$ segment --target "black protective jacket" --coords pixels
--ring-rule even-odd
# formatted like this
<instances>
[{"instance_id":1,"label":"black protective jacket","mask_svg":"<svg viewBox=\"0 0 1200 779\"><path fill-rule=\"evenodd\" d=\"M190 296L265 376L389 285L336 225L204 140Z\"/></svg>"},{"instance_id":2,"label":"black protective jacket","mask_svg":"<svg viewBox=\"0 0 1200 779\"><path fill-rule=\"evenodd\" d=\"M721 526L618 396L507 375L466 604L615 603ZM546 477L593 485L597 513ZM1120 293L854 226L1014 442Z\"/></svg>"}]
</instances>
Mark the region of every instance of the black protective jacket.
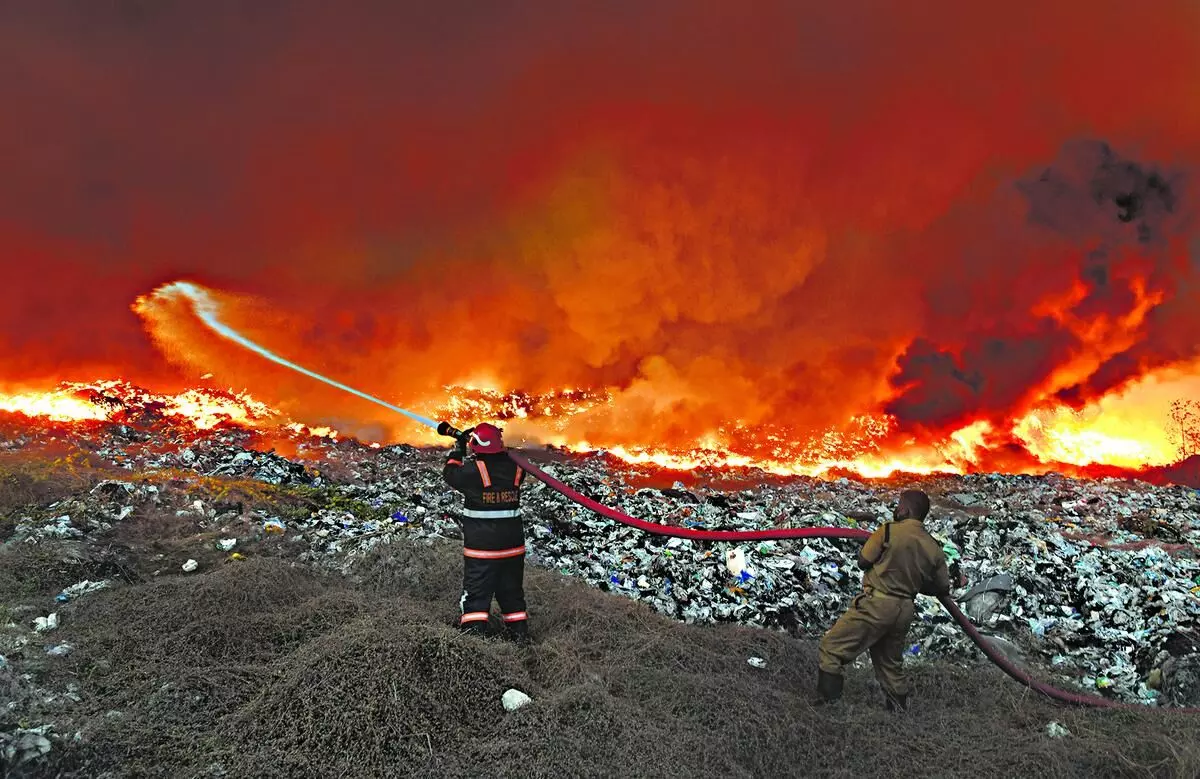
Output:
<instances>
[{"instance_id":1,"label":"black protective jacket","mask_svg":"<svg viewBox=\"0 0 1200 779\"><path fill-rule=\"evenodd\" d=\"M466 457L461 449L455 449L449 455L443 470L443 476L448 485L464 495L464 507L458 514L464 533L464 554L474 556L472 552L504 552L505 557L524 553L524 536L520 510L520 489L526 475L522 469L504 453L475 455ZM501 555L486 555L493 558Z\"/></svg>"}]
</instances>

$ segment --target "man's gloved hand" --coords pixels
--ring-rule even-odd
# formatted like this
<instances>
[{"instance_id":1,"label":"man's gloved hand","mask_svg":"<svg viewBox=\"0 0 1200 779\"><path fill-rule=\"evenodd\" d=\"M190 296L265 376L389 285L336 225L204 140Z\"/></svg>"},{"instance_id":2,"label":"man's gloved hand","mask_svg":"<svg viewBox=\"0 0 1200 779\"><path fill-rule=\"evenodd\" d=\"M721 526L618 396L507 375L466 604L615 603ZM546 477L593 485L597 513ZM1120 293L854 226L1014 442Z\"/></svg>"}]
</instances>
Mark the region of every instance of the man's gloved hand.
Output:
<instances>
[{"instance_id":1,"label":"man's gloved hand","mask_svg":"<svg viewBox=\"0 0 1200 779\"><path fill-rule=\"evenodd\" d=\"M470 433L474 428L470 429L461 433L455 440L455 444L449 455L449 459L453 460L464 461L467 454L467 443L469 439Z\"/></svg>"}]
</instances>

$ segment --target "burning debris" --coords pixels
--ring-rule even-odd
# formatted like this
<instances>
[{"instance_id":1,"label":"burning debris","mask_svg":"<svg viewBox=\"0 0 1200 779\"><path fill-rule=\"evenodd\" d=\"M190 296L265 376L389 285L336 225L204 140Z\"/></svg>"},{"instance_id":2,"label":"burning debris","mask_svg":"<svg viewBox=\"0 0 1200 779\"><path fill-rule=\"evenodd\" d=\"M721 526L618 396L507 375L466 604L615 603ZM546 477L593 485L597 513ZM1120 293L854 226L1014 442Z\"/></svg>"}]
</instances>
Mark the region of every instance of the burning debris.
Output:
<instances>
[{"instance_id":1,"label":"burning debris","mask_svg":"<svg viewBox=\"0 0 1200 779\"><path fill-rule=\"evenodd\" d=\"M534 419L561 427L572 416L586 412L611 400L609 393L587 390L565 389L554 392L533 394L520 392L502 392L491 389L455 386L447 386L443 389L449 400L442 404L430 405L426 410L431 416L447 419L465 419L488 418L500 421Z\"/></svg>"},{"instance_id":2,"label":"burning debris","mask_svg":"<svg viewBox=\"0 0 1200 779\"><path fill-rule=\"evenodd\" d=\"M173 395L155 394L123 381L99 381L91 383L65 382L50 392L28 392L0 395L0 412L9 412L35 418L61 422L92 420L147 427L168 419L185 420L187 425L202 430L233 424L249 425L278 420L278 413L244 393L206 389L192 389Z\"/></svg>"},{"instance_id":3,"label":"burning debris","mask_svg":"<svg viewBox=\"0 0 1200 779\"><path fill-rule=\"evenodd\" d=\"M1036 409L1014 426L1012 434L998 434L987 422L978 422L949 434L944 440L894 450L899 421L889 415L858 415L839 428L813 434L770 423L723 425L697 439L691 449L625 446L599 447L568 435L574 419L606 406L606 393L571 389L539 394L447 386L448 401L422 407L431 414L446 419L492 418L520 425L527 442L545 442L568 452L610 455L625 463L679 471L744 471L751 480L772 476L814 476L824 478L843 474L880 479L898 473L927 474L978 472L989 461L1007 473L1059 473L1086 478L1127 475L1162 483L1169 481L1200 484L1200 478L1163 453L1182 449L1182 445L1134 440L1120 427L1106 427L1103 414ZM292 453L314 438L338 439L338 430L295 422L247 394L225 390L190 390L174 395L159 395L119 380L89 383L65 383L53 391L0 395L0 448L19 448L30 443L29 419L38 419L39 437L50 436L74 447L92 430L142 443L148 451L164 438L174 446L184 445L198 431L220 428L230 433L229 443L263 451L280 445ZM419 431L413 440L423 444L442 444L431 432ZM1180 430L1160 437L1187 435L1191 432L1180 422ZM152 464L128 451L132 463ZM115 434L105 426L120 425Z\"/></svg>"}]
</instances>

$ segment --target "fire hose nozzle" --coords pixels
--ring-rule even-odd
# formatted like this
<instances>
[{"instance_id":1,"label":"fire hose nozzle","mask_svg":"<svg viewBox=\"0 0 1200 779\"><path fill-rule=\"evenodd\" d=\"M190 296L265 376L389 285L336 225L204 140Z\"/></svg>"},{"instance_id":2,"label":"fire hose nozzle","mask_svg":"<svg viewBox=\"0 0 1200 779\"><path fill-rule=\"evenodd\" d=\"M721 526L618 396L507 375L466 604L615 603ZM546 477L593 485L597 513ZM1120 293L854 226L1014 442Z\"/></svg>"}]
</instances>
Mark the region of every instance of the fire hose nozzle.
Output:
<instances>
[{"instance_id":1,"label":"fire hose nozzle","mask_svg":"<svg viewBox=\"0 0 1200 779\"><path fill-rule=\"evenodd\" d=\"M448 423L443 421L438 423L436 430L439 435L458 439L463 435L463 431L459 430Z\"/></svg>"}]
</instances>

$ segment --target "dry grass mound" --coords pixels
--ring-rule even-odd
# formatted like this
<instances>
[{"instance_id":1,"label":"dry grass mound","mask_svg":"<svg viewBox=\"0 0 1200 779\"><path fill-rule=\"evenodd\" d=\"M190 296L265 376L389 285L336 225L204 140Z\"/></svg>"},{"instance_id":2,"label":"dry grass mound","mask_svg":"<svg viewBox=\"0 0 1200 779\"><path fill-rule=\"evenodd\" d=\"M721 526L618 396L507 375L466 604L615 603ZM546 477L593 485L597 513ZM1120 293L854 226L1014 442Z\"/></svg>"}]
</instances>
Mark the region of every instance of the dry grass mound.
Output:
<instances>
[{"instance_id":1,"label":"dry grass mound","mask_svg":"<svg viewBox=\"0 0 1200 779\"><path fill-rule=\"evenodd\" d=\"M62 661L56 676L81 680L85 698L74 725L86 736L83 744L61 756L61 769L73 775L151 776L204 771L232 749L222 727L278 677L281 660L306 642L337 631L367 609L366 600L304 568L271 558L242 564L233 563L202 576L173 578L96 593L62 610L64 626L59 632L78 649Z\"/></svg>"},{"instance_id":2,"label":"dry grass mound","mask_svg":"<svg viewBox=\"0 0 1200 779\"><path fill-rule=\"evenodd\" d=\"M358 588L382 598L408 598L433 602L444 602L462 589L462 561L461 550L451 543L433 543L428 540L414 540L409 542L383 544L354 562L350 578Z\"/></svg>"},{"instance_id":3,"label":"dry grass mound","mask_svg":"<svg viewBox=\"0 0 1200 779\"><path fill-rule=\"evenodd\" d=\"M318 639L291 656L283 675L231 721L238 746L237 775L292 776L307 771L317 759L323 775L411 775L432 769L439 754L455 753L479 733L494 733L505 716L497 701L505 690L514 686L530 689L515 651L467 639L449 627L399 623L386 616L359 621L336 634Z\"/></svg>"},{"instance_id":4,"label":"dry grass mound","mask_svg":"<svg viewBox=\"0 0 1200 779\"><path fill-rule=\"evenodd\" d=\"M194 667L213 662L268 662L310 639L336 629L368 608L364 599L352 592L343 590L307 568L270 558L247 563L230 563L204 576L165 578L147 585L106 591L64 609L64 616L89 654L99 658L121 658L123 665L136 665Z\"/></svg>"},{"instance_id":5,"label":"dry grass mound","mask_svg":"<svg viewBox=\"0 0 1200 779\"><path fill-rule=\"evenodd\" d=\"M397 542L360 561L356 578L324 577L277 560L247 561L207 573L96 593L68 611L62 631L77 652L59 660L50 677L77 679L84 699L64 727L79 729L83 740L60 742L42 772L48 776L519 776L523 777L862 776L1195 776L1200 774L1200 719L1155 713L1069 710L1034 697L990 667L914 666L913 709L902 716L886 713L869 669L851 671L844 701L824 708L809 704L816 669L814 644L756 629L679 625L634 602L593 590L550 572L530 570L526 584L537 643L528 648L460 635L445 624L457 599L459 554L452 544L429 546ZM511 686L532 695L532 705L505 713L499 698ZM1052 740L1044 730L1054 720L1072 735ZM765 670L746 664L751 655L767 659Z\"/></svg>"}]
</instances>

